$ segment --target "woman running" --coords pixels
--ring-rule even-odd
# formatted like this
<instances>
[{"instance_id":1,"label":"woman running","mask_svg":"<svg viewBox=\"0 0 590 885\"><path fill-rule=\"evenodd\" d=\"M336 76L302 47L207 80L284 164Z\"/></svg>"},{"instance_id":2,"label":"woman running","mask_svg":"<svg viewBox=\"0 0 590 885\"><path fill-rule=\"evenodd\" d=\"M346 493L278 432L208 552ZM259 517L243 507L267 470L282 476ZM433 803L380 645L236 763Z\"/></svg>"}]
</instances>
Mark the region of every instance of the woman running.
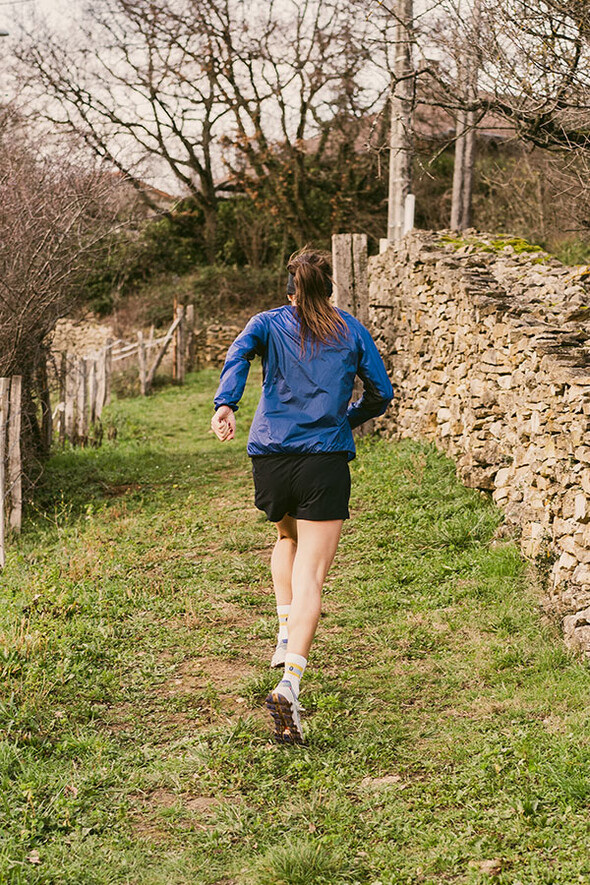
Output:
<instances>
[{"instance_id":1,"label":"woman running","mask_svg":"<svg viewBox=\"0 0 590 885\"><path fill-rule=\"evenodd\" d=\"M300 684L320 615L322 586L337 549L344 520L349 518L350 475L348 462L356 456L352 430L369 419L383 414L394 394L386 369L368 330L350 314L334 307L329 300L332 290L330 254L306 248L291 257L288 264L287 305L255 315L228 350L216 396L212 429L222 442L235 438L235 413L243 393L252 359L258 354L262 359L263 373L262 393L250 432L247 449L252 461L256 505L277 526L278 536L272 555L271 568L280 629L271 667L284 667L283 678L265 700L274 722L276 740L287 743L303 743L298 697ZM365 387L360 401L350 403L354 382L358 374Z\"/></svg>"}]
</instances>

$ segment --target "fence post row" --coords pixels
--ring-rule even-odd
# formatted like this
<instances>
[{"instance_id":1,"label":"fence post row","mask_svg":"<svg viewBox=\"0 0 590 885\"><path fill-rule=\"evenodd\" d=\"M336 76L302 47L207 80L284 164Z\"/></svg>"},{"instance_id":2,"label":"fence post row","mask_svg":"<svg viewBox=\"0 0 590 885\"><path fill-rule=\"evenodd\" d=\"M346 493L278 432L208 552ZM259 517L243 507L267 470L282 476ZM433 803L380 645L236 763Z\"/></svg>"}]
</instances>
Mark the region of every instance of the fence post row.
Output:
<instances>
[{"instance_id":1,"label":"fence post row","mask_svg":"<svg viewBox=\"0 0 590 885\"><path fill-rule=\"evenodd\" d=\"M73 444L87 445L90 429L100 423L103 409L110 401L113 360L125 360L137 353L141 396L150 392L156 373L171 343L173 347L173 377L180 382L184 380L187 367L192 367L195 355L194 334L194 304L186 307L175 304L173 321L163 339L155 339L152 325L147 341L142 331L137 332L137 343L114 342L110 337L102 350L82 358L62 352L59 375L60 401L53 414L53 419L57 419L57 432L61 445L67 439ZM151 365L148 370L148 351L161 345ZM115 343L123 346L113 353ZM46 407L50 409L49 399Z\"/></svg>"},{"instance_id":2,"label":"fence post row","mask_svg":"<svg viewBox=\"0 0 590 885\"><path fill-rule=\"evenodd\" d=\"M60 445L66 441L85 445L88 441L89 429L100 422L103 409L110 401L113 348L113 339L107 339L106 346L96 354L78 358L66 352L61 354L59 373L59 402L52 416L46 372L41 371L39 378L42 383L42 419L44 443L49 450L53 427L53 420L57 418L57 432ZM13 531L20 531L22 523L22 464L21 441L22 409L22 376L0 377L0 569L4 568L6 557L6 533L7 521ZM173 375L179 382L184 380L187 366L192 369L194 361L194 306L175 306L175 317L149 370L147 368L147 349L157 345L152 326L147 346L142 331L136 335L141 395L146 395L149 391L158 368L171 342L174 342Z\"/></svg>"}]
</instances>

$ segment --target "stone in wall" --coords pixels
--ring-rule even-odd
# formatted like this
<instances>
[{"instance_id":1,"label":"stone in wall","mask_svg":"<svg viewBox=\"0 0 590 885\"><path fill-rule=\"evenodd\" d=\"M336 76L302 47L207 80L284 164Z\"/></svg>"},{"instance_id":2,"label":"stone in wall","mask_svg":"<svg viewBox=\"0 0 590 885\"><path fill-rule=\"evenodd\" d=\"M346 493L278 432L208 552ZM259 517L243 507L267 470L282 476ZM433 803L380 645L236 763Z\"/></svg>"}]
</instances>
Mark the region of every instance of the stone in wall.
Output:
<instances>
[{"instance_id":1,"label":"stone in wall","mask_svg":"<svg viewBox=\"0 0 590 885\"><path fill-rule=\"evenodd\" d=\"M55 353L67 352L82 357L87 355L91 352L101 350L106 344L108 339L112 339L116 337L111 326L105 323L100 323L92 314L79 319L65 318L58 321L52 336L51 349Z\"/></svg>"},{"instance_id":2,"label":"stone in wall","mask_svg":"<svg viewBox=\"0 0 590 885\"><path fill-rule=\"evenodd\" d=\"M443 233L415 232L370 261L370 324L394 382L396 399L381 425L391 436L429 438L456 460L459 477L468 485L489 491L520 536L521 549L528 559L553 559L547 606L562 617L567 642L590 652L590 286L582 270L566 267L543 252L517 252L508 244L503 249L497 238L470 232L462 243Z\"/></svg>"},{"instance_id":3,"label":"stone in wall","mask_svg":"<svg viewBox=\"0 0 590 885\"><path fill-rule=\"evenodd\" d=\"M240 326L215 324L204 328L195 332L195 344L196 364L199 368L208 367L222 367L228 348L242 330Z\"/></svg>"}]
</instances>

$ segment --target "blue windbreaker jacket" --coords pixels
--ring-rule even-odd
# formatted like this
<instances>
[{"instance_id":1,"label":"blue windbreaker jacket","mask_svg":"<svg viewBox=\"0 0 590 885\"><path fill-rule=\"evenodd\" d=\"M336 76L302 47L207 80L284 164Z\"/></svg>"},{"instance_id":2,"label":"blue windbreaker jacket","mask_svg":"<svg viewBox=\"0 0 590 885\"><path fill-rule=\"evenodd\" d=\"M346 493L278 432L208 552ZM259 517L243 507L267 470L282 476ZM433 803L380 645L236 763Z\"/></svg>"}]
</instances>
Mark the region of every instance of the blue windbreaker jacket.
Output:
<instances>
[{"instance_id":1,"label":"blue windbreaker jacket","mask_svg":"<svg viewBox=\"0 0 590 885\"><path fill-rule=\"evenodd\" d=\"M348 336L337 342L319 346L314 353L301 351L298 316L291 304L255 315L229 348L214 401L215 408L226 404L235 411L243 394L251 362L255 355L261 356L263 369L262 395L250 430L247 451L251 456L284 453L348 452L349 460L356 457L352 429L369 419L383 414L393 396L392 386L374 341L365 327L349 313L338 310L348 328ZM350 403L356 374L363 381L364 391L360 400Z\"/></svg>"}]
</instances>

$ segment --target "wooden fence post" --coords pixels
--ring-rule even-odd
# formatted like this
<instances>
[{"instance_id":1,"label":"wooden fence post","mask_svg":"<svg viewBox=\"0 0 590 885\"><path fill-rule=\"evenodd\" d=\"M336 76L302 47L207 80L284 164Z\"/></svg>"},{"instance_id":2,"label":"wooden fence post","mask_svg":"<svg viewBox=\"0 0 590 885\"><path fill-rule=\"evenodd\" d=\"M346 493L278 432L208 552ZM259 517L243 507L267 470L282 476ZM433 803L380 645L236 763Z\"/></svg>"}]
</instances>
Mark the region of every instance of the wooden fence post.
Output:
<instances>
[{"instance_id":1,"label":"wooden fence post","mask_svg":"<svg viewBox=\"0 0 590 885\"><path fill-rule=\"evenodd\" d=\"M62 352L61 356L59 377L60 397L60 402L58 408L58 435L59 443L63 446L67 435L66 428L66 410L65 406L66 400L67 359L67 354Z\"/></svg>"},{"instance_id":2,"label":"wooden fence post","mask_svg":"<svg viewBox=\"0 0 590 885\"><path fill-rule=\"evenodd\" d=\"M171 341L173 340L174 334L180 321L178 317L176 317L165 336L160 350L154 359L152 364L148 372L146 382L146 389L149 393L157 370L164 356Z\"/></svg>"},{"instance_id":3,"label":"wooden fence post","mask_svg":"<svg viewBox=\"0 0 590 885\"><path fill-rule=\"evenodd\" d=\"M138 362L139 374L140 394L145 397L147 390L147 380L146 357L146 348L142 331L137 331L138 347Z\"/></svg>"},{"instance_id":4,"label":"wooden fence post","mask_svg":"<svg viewBox=\"0 0 590 885\"><path fill-rule=\"evenodd\" d=\"M22 412L22 376L13 376L10 383L9 421L8 428L8 487L10 491L10 526L13 531L20 532L22 521L22 467L20 438L21 434Z\"/></svg>"},{"instance_id":5,"label":"wooden fence post","mask_svg":"<svg viewBox=\"0 0 590 885\"><path fill-rule=\"evenodd\" d=\"M109 405L111 401L111 385L112 365L112 361L113 339L108 338L106 342L104 367L105 371L105 391L103 405Z\"/></svg>"},{"instance_id":6,"label":"wooden fence post","mask_svg":"<svg viewBox=\"0 0 590 885\"><path fill-rule=\"evenodd\" d=\"M106 370L107 348L105 347L101 349L98 355L97 366L97 386L95 411L96 419L100 420L106 397Z\"/></svg>"},{"instance_id":7,"label":"wooden fence post","mask_svg":"<svg viewBox=\"0 0 590 885\"><path fill-rule=\"evenodd\" d=\"M352 314L365 326L369 326L368 281L368 261L367 236L363 234L340 234L332 236L332 254L334 287L333 302L335 306ZM354 432L360 436L372 431L374 422L370 421L365 423ZM362 392L362 384L356 379L352 398L358 398Z\"/></svg>"},{"instance_id":8,"label":"wooden fence post","mask_svg":"<svg viewBox=\"0 0 590 885\"><path fill-rule=\"evenodd\" d=\"M178 336L176 333L178 327L178 323L175 328L175 332L172 342L172 379L176 381L177 377L178 361L177 355L178 341ZM173 302L173 323L178 319L178 304L176 296Z\"/></svg>"},{"instance_id":9,"label":"wooden fence post","mask_svg":"<svg viewBox=\"0 0 590 885\"><path fill-rule=\"evenodd\" d=\"M51 449L53 433L53 423L47 367L47 353L43 352L35 368L36 384L41 414L40 438L43 453L48 455Z\"/></svg>"},{"instance_id":10,"label":"wooden fence post","mask_svg":"<svg viewBox=\"0 0 590 885\"><path fill-rule=\"evenodd\" d=\"M76 434L78 444L85 446L87 441L88 433L87 402L87 368L85 358L81 358L77 360L76 375Z\"/></svg>"},{"instance_id":11,"label":"wooden fence post","mask_svg":"<svg viewBox=\"0 0 590 885\"><path fill-rule=\"evenodd\" d=\"M340 234L332 236L332 246L334 289L333 301L336 306L351 313L365 325L369 323L367 236L363 234Z\"/></svg>"},{"instance_id":12,"label":"wooden fence post","mask_svg":"<svg viewBox=\"0 0 590 885\"><path fill-rule=\"evenodd\" d=\"M88 387L88 412L90 425L93 426L96 422L97 388L97 361L96 357L90 357L86 359L87 365Z\"/></svg>"},{"instance_id":13,"label":"wooden fence post","mask_svg":"<svg viewBox=\"0 0 590 885\"><path fill-rule=\"evenodd\" d=\"M76 381L74 359L72 355L66 353L65 366L65 386L64 409L65 438L73 444L75 432L74 419L75 411Z\"/></svg>"},{"instance_id":14,"label":"wooden fence post","mask_svg":"<svg viewBox=\"0 0 590 885\"><path fill-rule=\"evenodd\" d=\"M195 316L195 309L194 304L188 304L185 309L185 332L186 352L185 363L187 372L194 370L195 356L195 338L194 334Z\"/></svg>"},{"instance_id":15,"label":"wooden fence post","mask_svg":"<svg viewBox=\"0 0 590 885\"><path fill-rule=\"evenodd\" d=\"M176 310L176 316L179 321L176 330L176 346L175 350L176 358L176 379L179 383L183 383L185 378L185 360L184 327L184 306L178 306Z\"/></svg>"},{"instance_id":16,"label":"wooden fence post","mask_svg":"<svg viewBox=\"0 0 590 885\"><path fill-rule=\"evenodd\" d=\"M0 568L4 569L5 563L5 516L6 508L5 504L6 500L6 444L9 401L10 379L4 377L0 379Z\"/></svg>"}]
</instances>

